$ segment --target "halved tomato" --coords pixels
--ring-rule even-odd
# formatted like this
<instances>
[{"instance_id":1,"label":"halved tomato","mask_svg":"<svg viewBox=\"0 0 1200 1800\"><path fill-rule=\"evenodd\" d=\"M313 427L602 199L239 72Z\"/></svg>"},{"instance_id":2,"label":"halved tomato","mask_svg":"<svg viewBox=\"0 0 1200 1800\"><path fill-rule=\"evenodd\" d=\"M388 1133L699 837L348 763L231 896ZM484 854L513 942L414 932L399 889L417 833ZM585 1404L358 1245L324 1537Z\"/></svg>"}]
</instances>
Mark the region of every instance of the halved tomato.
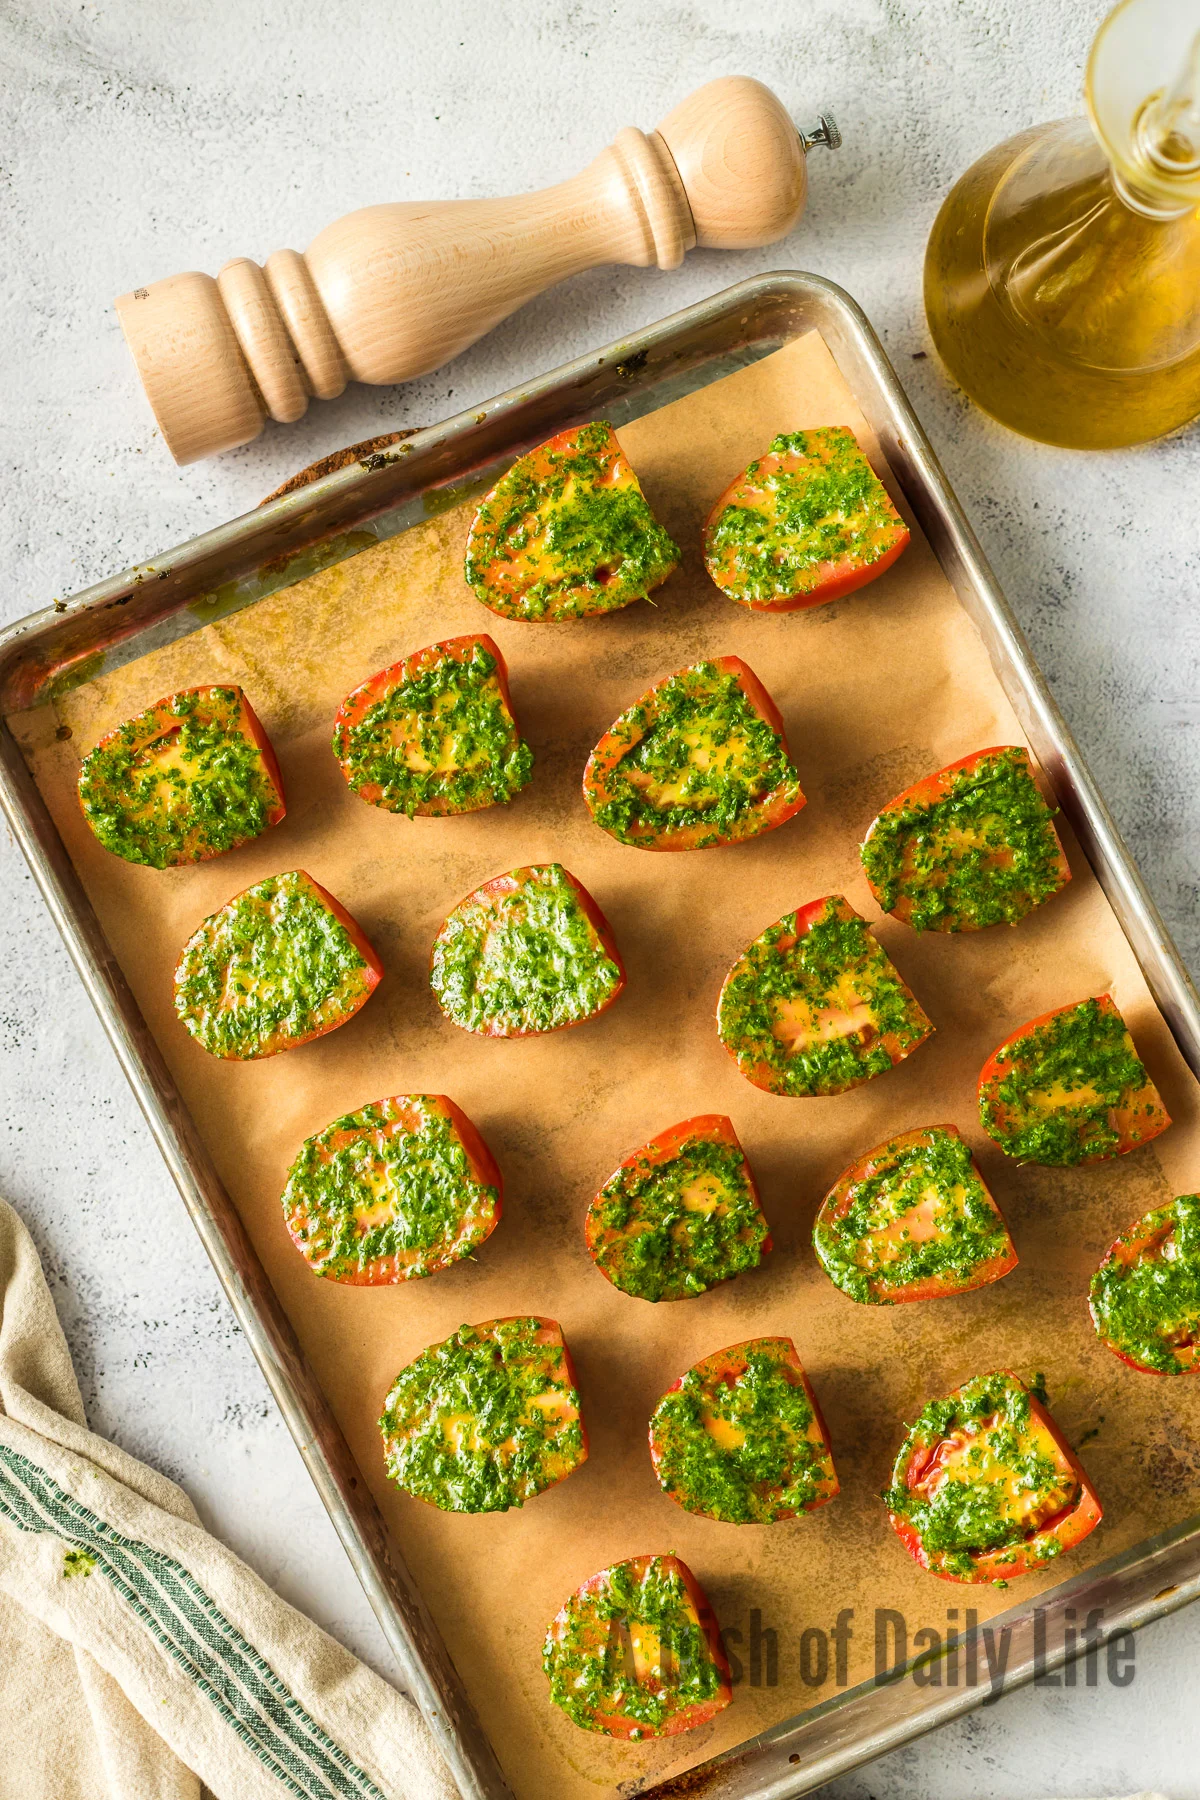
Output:
<instances>
[{"instance_id":1,"label":"halved tomato","mask_svg":"<svg viewBox=\"0 0 1200 1800\"><path fill-rule=\"evenodd\" d=\"M743 1075L755 1085L773 1093L804 1096L840 1094L904 1060L935 1029L864 921L841 895L815 900L778 920L749 945L725 978L717 1006L718 1034Z\"/></svg>"},{"instance_id":2,"label":"halved tomato","mask_svg":"<svg viewBox=\"0 0 1200 1800\"><path fill-rule=\"evenodd\" d=\"M683 850L744 841L783 824L806 804L778 710L752 670L739 657L725 656L688 667L656 683L610 727L591 754L583 779L584 797L596 823L621 842L650 850Z\"/></svg>"},{"instance_id":3,"label":"halved tomato","mask_svg":"<svg viewBox=\"0 0 1200 1800\"><path fill-rule=\"evenodd\" d=\"M483 499L469 533L465 569L467 581L483 604L505 617L529 621L576 619L611 612L647 595L669 575L679 561L679 549L654 517L610 424L594 422L563 432L517 460Z\"/></svg>"},{"instance_id":4,"label":"halved tomato","mask_svg":"<svg viewBox=\"0 0 1200 1800\"><path fill-rule=\"evenodd\" d=\"M1169 1375L1200 1371L1200 1194L1186 1194L1148 1213L1115 1240L1090 1285L1090 1312L1100 1340L1122 1360L1140 1371Z\"/></svg>"},{"instance_id":5,"label":"halved tomato","mask_svg":"<svg viewBox=\"0 0 1200 1800\"><path fill-rule=\"evenodd\" d=\"M1087 1163L1126 1153L1162 1133L1171 1122L1111 995L1103 994L1044 1014L1019 1027L992 1053L981 1073L978 1092L982 1125L1007 1154L1022 1160L1056 1167Z\"/></svg>"},{"instance_id":6,"label":"halved tomato","mask_svg":"<svg viewBox=\"0 0 1200 1800\"><path fill-rule=\"evenodd\" d=\"M944 1399L929 1402L909 1431L895 1464L890 1487L884 1495L893 1529L919 1565L946 1580L1006 1584L1009 1579L1044 1566L1085 1538L1101 1520L1102 1510L1085 1472L1040 1399L1012 1372L999 1371L973 1378Z\"/></svg>"},{"instance_id":7,"label":"halved tomato","mask_svg":"<svg viewBox=\"0 0 1200 1800\"><path fill-rule=\"evenodd\" d=\"M705 529L705 561L712 579L733 599L752 609L779 612L815 606L849 594L886 571L909 543L910 534L853 435L842 426L782 434L773 441L767 454L749 465L716 502Z\"/></svg>"},{"instance_id":8,"label":"halved tomato","mask_svg":"<svg viewBox=\"0 0 1200 1800\"><path fill-rule=\"evenodd\" d=\"M922 779L887 804L870 827L860 853L867 879L881 908L919 930L972 931L1000 923L1014 925L1066 885L1072 877L1052 814L1036 782L1027 750L1020 746L999 746L976 752Z\"/></svg>"},{"instance_id":9,"label":"halved tomato","mask_svg":"<svg viewBox=\"0 0 1200 1800\"><path fill-rule=\"evenodd\" d=\"M625 1159L591 1202L585 1224L585 1238L596 1266L616 1287L633 1296L653 1302L688 1298L757 1265L772 1245L751 1167L729 1118L718 1115L700 1115L663 1131Z\"/></svg>"},{"instance_id":10,"label":"halved tomato","mask_svg":"<svg viewBox=\"0 0 1200 1800\"><path fill-rule=\"evenodd\" d=\"M443 922L432 951L431 986L445 1016L463 1029L491 1037L517 1037L562 1029L595 1017L613 1003L625 985L625 972L606 918L582 884L559 864L525 866L485 882L456 906Z\"/></svg>"},{"instance_id":11,"label":"halved tomato","mask_svg":"<svg viewBox=\"0 0 1200 1800\"><path fill-rule=\"evenodd\" d=\"M371 804L412 817L462 814L509 801L526 783L532 771L533 755L519 733L512 711L505 660L495 642L487 634L468 634L426 647L372 677L344 699L334 729L333 752L352 791Z\"/></svg>"},{"instance_id":12,"label":"halved tomato","mask_svg":"<svg viewBox=\"0 0 1200 1800\"><path fill-rule=\"evenodd\" d=\"M383 976L382 963L346 908L302 870L271 876L238 894L203 922L184 947L175 973L174 994L176 1014L195 1039L212 1054L230 1060L254 1060L296 1047L344 1025L366 1002Z\"/></svg>"},{"instance_id":13,"label":"halved tomato","mask_svg":"<svg viewBox=\"0 0 1200 1800\"><path fill-rule=\"evenodd\" d=\"M242 688L233 685L200 687L174 692L103 736L81 765L78 788L83 815L102 846L128 861L160 868L206 860L244 844L284 818L286 809L280 772L272 746Z\"/></svg>"},{"instance_id":14,"label":"halved tomato","mask_svg":"<svg viewBox=\"0 0 1200 1800\"><path fill-rule=\"evenodd\" d=\"M949 1124L902 1133L858 1159L839 1179L821 1205L814 1225L813 1244L819 1261L834 1284L856 1302L882 1304L917 1301L967 1292L999 1279L1016 1266L1018 1260L1005 1221L959 1128Z\"/></svg>"},{"instance_id":15,"label":"halved tomato","mask_svg":"<svg viewBox=\"0 0 1200 1800\"><path fill-rule=\"evenodd\" d=\"M567 1600L549 1627L543 1651L543 1664L553 1700L578 1727L630 1741L675 1735L706 1723L731 1702L732 1692L730 1673L713 1610L695 1577L683 1562L671 1555L643 1555L623 1561L592 1576Z\"/></svg>"},{"instance_id":16,"label":"halved tomato","mask_svg":"<svg viewBox=\"0 0 1200 1800\"><path fill-rule=\"evenodd\" d=\"M502 1182L499 1168L474 1125L454 1102L442 1095L403 1095L387 1098L340 1117L305 1142L290 1171L282 1202L287 1228L298 1249L318 1275L349 1285L383 1285L426 1276L474 1253L493 1231L502 1211Z\"/></svg>"},{"instance_id":17,"label":"halved tomato","mask_svg":"<svg viewBox=\"0 0 1200 1800\"><path fill-rule=\"evenodd\" d=\"M718 1351L696 1363L662 1397L650 1422L650 1453L660 1485L684 1510L734 1524L763 1524L792 1518L826 1504L840 1492L825 1425L814 1393L790 1338L760 1337Z\"/></svg>"},{"instance_id":18,"label":"halved tomato","mask_svg":"<svg viewBox=\"0 0 1200 1800\"><path fill-rule=\"evenodd\" d=\"M587 1444L572 1360L557 1322L537 1316L516 1316L463 1326L448 1339L430 1346L397 1374L380 1421L388 1473L397 1484L416 1498L447 1511L470 1513L508 1511L562 1481L587 1459Z\"/></svg>"}]
</instances>

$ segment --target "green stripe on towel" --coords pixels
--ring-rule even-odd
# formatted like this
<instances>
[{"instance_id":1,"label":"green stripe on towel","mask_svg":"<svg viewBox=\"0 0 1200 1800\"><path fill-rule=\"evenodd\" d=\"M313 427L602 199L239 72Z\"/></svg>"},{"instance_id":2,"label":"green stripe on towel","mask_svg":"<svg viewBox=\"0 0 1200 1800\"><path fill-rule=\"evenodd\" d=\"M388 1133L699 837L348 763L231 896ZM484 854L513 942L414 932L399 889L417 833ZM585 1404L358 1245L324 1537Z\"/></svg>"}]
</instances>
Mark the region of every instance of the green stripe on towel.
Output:
<instances>
[{"instance_id":1,"label":"green stripe on towel","mask_svg":"<svg viewBox=\"0 0 1200 1800\"><path fill-rule=\"evenodd\" d=\"M53 1534L68 1545L88 1553L112 1587L262 1763L299 1800L387 1800L379 1788L319 1726L255 1648L237 1630L184 1566L143 1542L123 1536L60 1487L42 1468L0 1443L0 1514L25 1532Z\"/></svg>"}]
</instances>

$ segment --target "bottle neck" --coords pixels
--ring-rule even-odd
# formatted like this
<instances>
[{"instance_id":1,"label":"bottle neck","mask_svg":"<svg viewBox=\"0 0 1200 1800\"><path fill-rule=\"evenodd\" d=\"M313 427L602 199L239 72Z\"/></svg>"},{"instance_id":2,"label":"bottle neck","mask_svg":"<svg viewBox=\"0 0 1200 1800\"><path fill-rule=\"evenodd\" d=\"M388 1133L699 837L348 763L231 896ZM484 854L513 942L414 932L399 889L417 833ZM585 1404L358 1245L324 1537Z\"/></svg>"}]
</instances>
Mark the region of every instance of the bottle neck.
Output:
<instances>
[{"instance_id":1,"label":"bottle neck","mask_svg":"<svg viewBox=\"0 0 1200 1800\"><path fill-rule=\"evenodd\" d=\"M1091 126L1113 170L1115 190L1126 207L1148 219L1179 220L1200 206L1200 0L1120 0L1092 42L1085 82L1085 94Z\"/></svg>"},{"instance_id":2,"label":"bottle neck","mask_svg":"<svg viewBox=\"0 0 1200 1800\"><path fill-rule=\"evenodd\" d=\"M1172 204L1164 198L1161 189L1152 190L1131 177L1110 159L1109 166L1113 190L1116 196L1126 208L1143 218L1157 222L1168 223L1180 220L1195 210L1195 201L1186 201L1181 204Z\"/></svg>"},{"instance_id":3,"label":"bottle neck","mask_svg":"<svg viewBox=\"0 0 1200 1800\"><path fill-rule=\"evenodd\" d=\"M1152 99L1144 104L1135 120L1129 143L1117 149L1108 143L1094 114L1091 120L1093 131L1109 163L1115 193L1126 207L1145 218L1167 222L1183 218L1197 206L1195 183L1200 164L1192 156L1190 146L1164 126L1161 117L1162 99Z\"/></svg>"}]
</instances>

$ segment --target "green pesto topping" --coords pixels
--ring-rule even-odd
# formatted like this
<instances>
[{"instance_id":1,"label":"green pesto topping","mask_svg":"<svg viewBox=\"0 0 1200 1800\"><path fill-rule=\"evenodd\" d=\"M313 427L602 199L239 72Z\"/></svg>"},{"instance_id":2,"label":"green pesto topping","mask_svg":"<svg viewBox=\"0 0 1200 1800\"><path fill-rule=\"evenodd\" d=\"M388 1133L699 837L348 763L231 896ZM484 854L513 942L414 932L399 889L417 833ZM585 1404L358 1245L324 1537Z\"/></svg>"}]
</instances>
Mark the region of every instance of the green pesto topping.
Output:
<instances>
[{"instance_id":1,"label":"green pesto topping","mask_svg":"<svg viewBox=\"0 0 1200 1800\"><path fill-rule=\"evenodd\" d=\"M538 1343L539 1320L527 1317L495 1321L483 1328L464 1325L449 1338L426 1349L396 1377L380 1421L389 1475L407 1492L448 1512L481 1513L516 1508L565 1477L586 1458L578 1396L569 1378L563 1345Z\"/></svg>"},{"instance_id":2,"label":"green pesto topping","mask_svg":"<svg viewBox=\"0 0 1200 1800\"><path fill-rule=\"evenodd\" d=\"M1070 1505L1078 1495L1078 1483L1047 1450L1045 1437L1037 1432L1028 1390L1012 1376L999 1372L974 1378L955 1395L928 1403L910 1430L893 1469L892 1484L883 1497L891 1513L915 1526L922 1547L946 1573L971 1577L974 1571L973 1554L1029 1543L1039 1562L1051 1560L1062 1548L1056 1536L1038 1533L1038 1525ZM908 1487L904 1477L914 1451L934 1450L942 1439L961 1431L968 1446L964 1457L928 1492Z\"/></svg>"},{"instance_id":3,"label":"green pesto topping","mask_svg":"<svg viewBox=\"0 0 1200 1800\"><path fill-rule=\"evenodd\" d=\"M814 1229L813 1246L828 1276L852 1301L889 1304L908 1286L937 1279L960 1290L971 1285L979 1270L1011 1250L1007 1232L975 1167L969 1146L952 1132L932 1127L916 1141L898 1146L877 1159L873 1174L854 1183L852 1203L840 1217L830 1217L823 1209ZM876 1237L932 1198L934 1236L914 1239L903 1229L898 1243L893 1236L881 1243Z\"/></svg>"},{"instance_id":4,"label":"green pesto topping","mask_svg":"<svg viewBox=\"0 0 1200 1800\"><path fill-rule=\"evenodd\" d=\"M786 753L782 737L752 708L736 672L721 670L712 662L702 662L675 675L616 722L611 734L632 746L603 780L604 799L592 809L597 824L622 842L637 843L649 835L664 835L697 826L704 830L695 847L753 835L771 822L761 815L761 800L769 794L781 805L796 803L801 791L797 773Z\"/></svg>"},{"instance_id":5,"label":"green pesto topping","mask_svg":"<svg viewBox=\"0 0 1200 1800\"><path fill-rule=\"evenodd\" d=\"M930 1033L928 1022L861 917L841 917L832 898L823 914L795 944L784 944L792 935L790 915L769 928L750 945L731 972L721 996L717 1023L721 1037L746 1074L765 1065L772 1091L795 1096L834 1095L883 1072ZM834 996L844 976L850 976L857 999L871 1010L868 1028L806 1043L788 1042L775 1031L781 1016L796 1009L815 1018L825 1008L844 1004L844 987Z\"/></svg>"},{"instance_id":6,"label":"green pesto topping","mask_svg":"<svg viewBox=\"0 0 1200 1800\"><path fill-rule=\"evenodd\" d=\"M466 899L448 915L434 944L431 985L444 1014L463 1029L497 1036L551 1031L590 1018L604 1006L620 983L620 970L601 943L565 871L555 863L518 872L523 878L515 891Z\"/></svg>"},{"instance_id":7,"label":"green pesto topping","mask_svg":"<svg viewBox=\"0 0 1200 1800\"><path fill-rule=\"evenodd\" d=\"M729 585L739 600L761 603L811 590L823 566L846 559L859 568L875 561L891 544L900 525L884 488L849 430L840 427L782 434L770 444L769 456L813 458L798 469L779 468L764 473L762 460L751 463L742 479L765 491L767 507L729 503L709 527L706 544L707 559L729 573Z\"/></svg>"},{"instance_id":8,"label":"green pesto topping","mask_svg":"<svg viewBox=\"0 0 1200 1800\"><path fill-rule=\"evenodd\" d=\"M178 693L121 726L108 743L97 746L82 763L79 790L83 813L102 846L128 861L160 869L213 856L236 847L264 832L279 799L258 746L231 724L240 711L240 693L230 687ZM160 721L165 716L177 721L164 735Z\"/></svg>"},{"instance_id":9,"label":"green pesto topping","mask_svg":"<svg viewBox=\"0 0 1200 1800\"><path fill-rule=\"evenodd\" d=\"M810 1436L815 1416L803 1384L789 1379L778 1356L760 1348L747 1353L744 1368L732 1379L716 1380L693 1367L679 1386L662 1397L650 1423L660 1485L687 1510L733 1524L764 1524L799 1513L830 1492L832 1470L827 1448ZM708 1427L709 1419L734 1428L721 1442ZM741 1443L727 1441L744 1433Z\"/></svg>"},{"instance_id":10,"label":"green pesto topping","mask_svg":"<svg viewBox=\"0 0 1200 1800\"><path fill-rule=\"evenodd\" d=\"M1101 1006L1093 997L1054 1016L1001 1051L998 1060L999 1081L994 1077L980 1093L980 1117L986 1131L1013 1157L1043 1165L1072 1167L1083 1159L1117 1155L1121 1140L1109 1117L1110 1110L1130 1101L1149 1082L1145 1067L1136 1054L1120 1014ZM1037 1096L1060 1089L1064 1096L1049 1107L1037 1105ZM1153 1098L1144 1102L1147 1122L1161 1116Z\"/></svg>"},{"instance_id":11,"label":"green pesto topping","mask_svg":"<svg viewBox=\"0 0 1200 1800\"><path fill-rule=\"evenodd\" d=\"M1199 1368L1193 1349L1200 1337L1200 1195L1187 1194L1146 1215L1122 1241L1152 1239L1133 1261L1110 1254L1092 1280L1090 1295L1092 1314L1098 1333L1112 1348L1145 1368L1166 1374L1187 1373Z\"/></svg>"},{"instance_id":12,"label":"green pesto topping","mask_svg":"<svg viewBox=\"0 0 1200 1800\"><path fill-rule=\"evenodd\" d=\"M175 976L175 1007L183 1023L205 1049L218 1056L246 1059L284 1049L349 1015L364 994L366 962L348 933L299 871L266 879L238 895L206 920L185 946Z\"/></svg>"},{"instance_id":13,"label":"green pesto topping","mask_svg":"<svg viewBox=\"0 0 1200 1800\"><path fill-rule=\"evenodd\" d=\"M742 1150L735 1144L695 1136L682 1142L677 1154L663 1163L640 1158L615 1173L592 1202L588 1223L593 1259L614 1284L629 1295L653 1302L694 1296L759 1264L768 1233Z\"/></svg>"},{"instance_id":14,"label":"green pesto topping","mask_svg":"<svg viewBox=\"0 0 1200 1800\"><path fill-rule=\"evenodd\" d=\"M482 644L475 644L467 661L448 655L382 694L354 725L337 724L332 751L345 768L351 789L382 808L409 815L460 813L507 802L526 784L532 772L533 754L519 734L496 679L497 662ZM414 760L427 765L414 769Z\"/></svg>"},{"instance_id":15,"label":"green pesto topping","mask_svg":"<svg viewBox=\"0 0 1200 1800\"><path fill-rule=\"evenodd\" d=\"M906 902L906 917L916 930L957 931L1019 921L1062 887L1058 844L1051 813L1032 778L1024 751L1009 747L952 777L948 790L935 801L916 801L878 816L861 851L864 869L884 911L892 912L900 901Z\"/></svg>"},{"instance_id":16,"label":"green pesto topping","mask_svg":"<svg viewBox=\"0 0 1200 1800\"><path fill-rule=\"evenodd\" d=\"M597 421L575 432L573 446L548 452L550 474L544 473L542 450L518 459L481 506L471 532L466 556L466 578L480 599L494 610L526 620L567 619L615 610L647 594L679 563L680 550L653 515L634 477L614 485L610 472L617 450L609 425Z\"/></svg>"},{"instance_id":17,"label":"green pesto topping","mask_svg":"<svg viewBox=\"0 0 1200 1800\"><path fill-rule=\"evenodd\" d=\"M659 1558L651 1558L642 1574L629 1562L606 1571L602 1587L572 1596L563 1609L564 1624L554 1623L544 1645L543 1662L553 1701L582 1729L606 1729L598 1715L613 1714L636 1723L629 1735L635 1739L659 1733L679 1712L710 1702L721 1692L722 1679L686 1588L676 1570ZM642 1680L636 1674L631 1644L644 1636L661 1647L655 1666Z\"/></svg>"},{"instance_id":18,"label":"green pesto topping","mask_svg":"<svg viewBox=\"0 0 1200 1800\"><path fill-rule=\"evenodd\" d=\"M390 1261L404 1279L416 1279L469 1255L492 1231L499 1195L495 1187L478 1182L451 1118L419 1095L402 1101L403 1122L394 1102L373 1103L336 1120L305 1142L292 1167L281 1202L291 1231L316 1273L336 1279L361 1274L379 1261Z\"/></svg>"}]
</instances>

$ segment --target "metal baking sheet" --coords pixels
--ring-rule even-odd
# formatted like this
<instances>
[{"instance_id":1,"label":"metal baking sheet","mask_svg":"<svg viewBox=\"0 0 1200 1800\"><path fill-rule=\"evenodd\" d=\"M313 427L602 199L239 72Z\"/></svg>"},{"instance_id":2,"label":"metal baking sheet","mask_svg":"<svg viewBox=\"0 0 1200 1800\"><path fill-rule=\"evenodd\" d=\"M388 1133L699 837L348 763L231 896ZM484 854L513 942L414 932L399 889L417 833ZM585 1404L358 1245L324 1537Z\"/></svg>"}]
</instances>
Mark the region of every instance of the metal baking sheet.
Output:
<instances>
[{"instance_id":1,"label":"metal baking sheet","mask_svg":"<svg viewBox=\"0 0 1200 1800\"><path fill-rule=\"evenodd\" d=\"M427 519L481 488L514 455L567 425L600 415L620 426L817 329L835 356L935 554L986 644L994 667L1133 948L1186 1061L1200 1075L1200 1007L1184 970L874 335L849 297L814 276L786 274L760 277L337 474L11 628L0 639L0 711L20 711ZM404 1682L434 1725L466 1796L500 1796L507 1787L413 1583L402 1564L184 1107L104 937L55 828L6 725L0 735L0 799L99 1012L240 1320L401 1664ZM980 1701L989 1687L918 1688L905 1679L857 1688L652 1791L740 1796L795 1795ZM1180 1605L1200 1588L1200 1530L1194 1520L994 1621L1012 1630L1005 1687L1063 1659L1065 1610L1102 1606L1108 1635Z\"/></svg>"}]
</instances>

